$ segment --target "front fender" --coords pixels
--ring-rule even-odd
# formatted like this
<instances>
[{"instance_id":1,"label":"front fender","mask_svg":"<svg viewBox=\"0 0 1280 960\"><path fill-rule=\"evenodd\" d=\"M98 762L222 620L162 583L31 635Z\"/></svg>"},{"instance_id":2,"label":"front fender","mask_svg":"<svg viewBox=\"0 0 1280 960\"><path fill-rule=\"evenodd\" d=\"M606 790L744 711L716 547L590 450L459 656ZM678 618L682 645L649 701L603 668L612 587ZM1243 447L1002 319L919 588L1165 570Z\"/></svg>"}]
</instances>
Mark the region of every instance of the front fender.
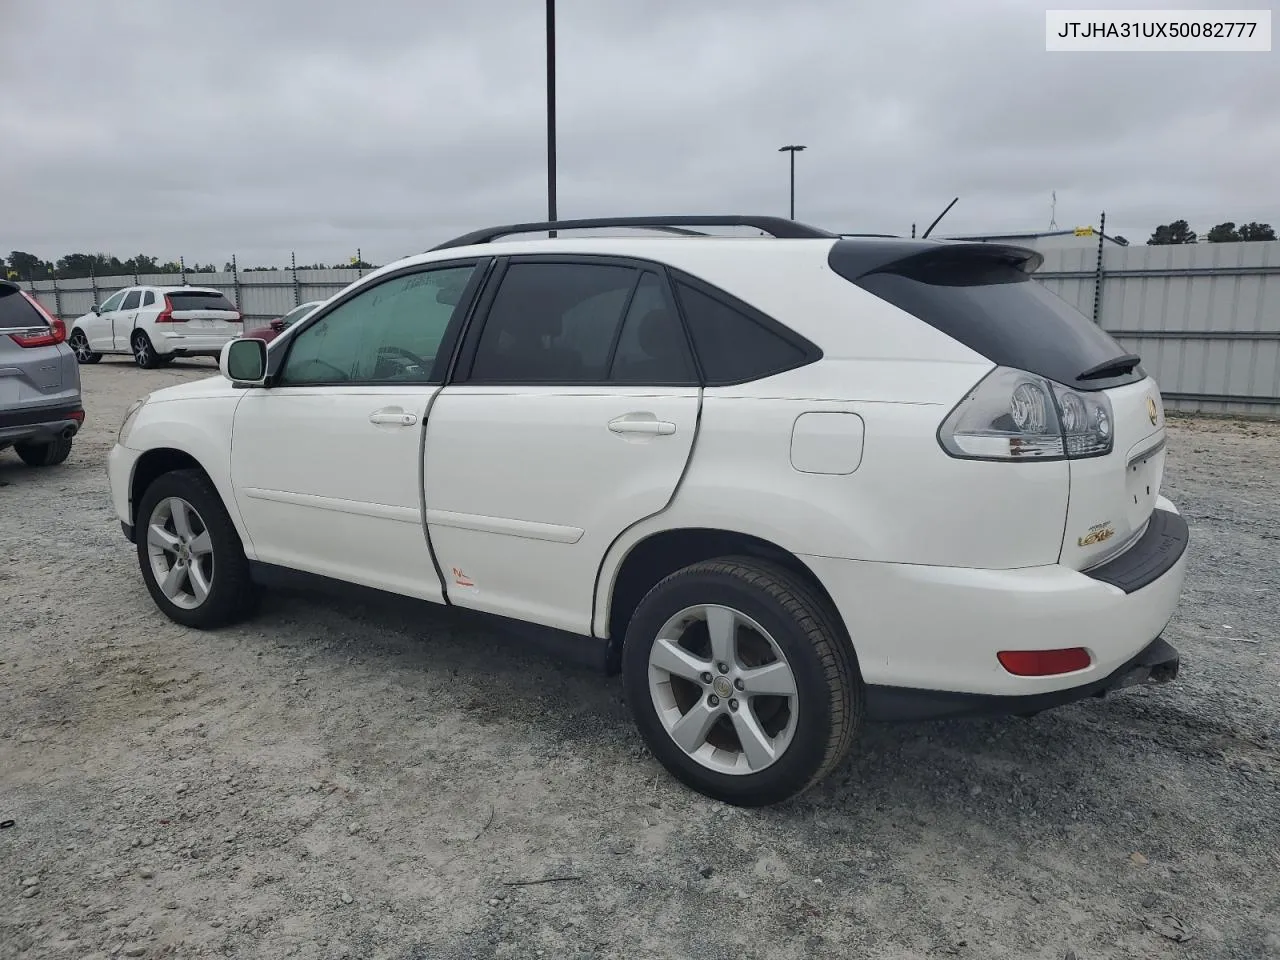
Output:
<instances>
[{"instance_id":1,"label":"front fender","mask_svg":"<svg viewBox=\"0 0 1280 960\"><path fill-rule=\"evenodd\" d=\"M138 455L129 479L130 489L139 464L144 462L148 454L163 450L177 451L194 459L213 482L250 558L256 559L251 537L237 506L230 471L232 433L235 411L243 395L194 397L171 400L149 401L139 410L123 444Z\"/></svg>"}]
</instances>

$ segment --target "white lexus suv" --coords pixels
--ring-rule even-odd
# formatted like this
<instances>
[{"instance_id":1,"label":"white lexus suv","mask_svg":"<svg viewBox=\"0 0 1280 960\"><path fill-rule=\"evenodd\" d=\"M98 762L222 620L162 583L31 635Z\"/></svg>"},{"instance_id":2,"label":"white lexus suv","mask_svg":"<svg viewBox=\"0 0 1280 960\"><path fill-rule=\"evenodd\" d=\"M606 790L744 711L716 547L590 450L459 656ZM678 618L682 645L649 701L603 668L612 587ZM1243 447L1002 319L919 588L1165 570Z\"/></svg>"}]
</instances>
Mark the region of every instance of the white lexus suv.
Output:
<instances>
[{"instance_id":1,"label":"white lexus suv","mask_svg":"<svg viewBox=\"0 0 1280 960\"><path fill-rule=\"evenodd\" d=\"M558 222L556 238L509 239L554 226L524 223L471 234L366 275L274 340L236 339L220 355L221 376L156 391L130 408L109 461L113 501L155 604L177 623L209 629L250 615L258 581L278 568L541 625L598 651L607 669L621 672L627 700L646 744L674 776L707 795L741 805L773 804L812 786L842 761L862 721L1026 713L1177 675L1178 653L1160 638L1183 589L1188 527L1160 490L1166 452L1162 398L1136 357L1033 279L1038 253L1000 244L839 236L792 221L766 217L671 217ZM749 225L771 236L724 238L690 228ZM650 236L568 237L582 228L648 228Z\"/></svg>"},{"instance_id":2,"label":"white lexus suv","mask_svg":"<svg viewBox=\"0 0 1280 960\"><path fill-rule=\"evenodd\" d=\"M223 345L243 332L243 314L218 290L188 286L140 286L120 290L73 322L68 341L80 364L97 363L104 354L132 355L137 366L148 369L163 365L178 357L195 356L219 356Z\"/></svg>"}]
</instances>

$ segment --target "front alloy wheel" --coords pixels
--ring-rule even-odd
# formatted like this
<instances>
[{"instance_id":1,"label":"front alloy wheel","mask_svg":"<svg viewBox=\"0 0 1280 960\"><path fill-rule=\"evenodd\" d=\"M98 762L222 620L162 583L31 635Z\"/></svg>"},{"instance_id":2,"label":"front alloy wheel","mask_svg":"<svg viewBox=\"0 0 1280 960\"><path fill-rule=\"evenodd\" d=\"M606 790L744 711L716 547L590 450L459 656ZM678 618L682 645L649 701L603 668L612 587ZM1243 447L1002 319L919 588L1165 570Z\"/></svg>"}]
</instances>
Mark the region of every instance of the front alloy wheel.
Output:
<instances>
[{"instance_id":1,"label":"front alloy wheel","mask_svg":"<svg viewBox=\"0 0 1280 960\"><path fill-rule=\"evenodd\" d=\"M146 541L153 574L163 595L177 606L191 611L204 603L210 593L215 574L212 540L204 520L190 503L176 496L163 499L155 505L146 528Z\"/></svg>"},{"instance_id":2,"label":"front alloy wheel","mask_svg":"<svg viewBox=\"0 0 1280 960\"><path fill-rule=\"evenodd\" d=\"M186 626L207 629L239 621L251 612L256 596L242 542L216 488L203 472L192 468L165 473L153 481L141 497L136 514L138 521L135 535L139 564L146 586L157 606L171 619Z\"/></svg>"}]
</instances>

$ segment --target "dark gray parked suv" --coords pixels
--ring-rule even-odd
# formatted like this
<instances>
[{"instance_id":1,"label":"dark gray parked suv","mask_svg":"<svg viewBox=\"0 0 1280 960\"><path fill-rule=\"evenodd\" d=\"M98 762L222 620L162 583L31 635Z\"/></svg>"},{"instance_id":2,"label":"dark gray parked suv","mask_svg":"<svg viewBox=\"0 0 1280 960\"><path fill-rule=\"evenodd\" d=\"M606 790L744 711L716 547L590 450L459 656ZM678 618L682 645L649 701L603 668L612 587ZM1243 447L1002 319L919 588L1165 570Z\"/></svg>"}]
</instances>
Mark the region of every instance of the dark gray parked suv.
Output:
<instances>
[{"instance_id":1,"label":"dark gray parked suv","mask_svg":"<svg viewBox=\"0 0 1280 960\"><path fill-rule=\"evenodd\" d=\"M33 466L52 466L64 462L71 451L72 439L84 421L79 370L73 351L66 345L66 325L48 315L35 299L9 280L0 280L0 451L12 445L22 461Z\"/></svg>"}]
</instances>

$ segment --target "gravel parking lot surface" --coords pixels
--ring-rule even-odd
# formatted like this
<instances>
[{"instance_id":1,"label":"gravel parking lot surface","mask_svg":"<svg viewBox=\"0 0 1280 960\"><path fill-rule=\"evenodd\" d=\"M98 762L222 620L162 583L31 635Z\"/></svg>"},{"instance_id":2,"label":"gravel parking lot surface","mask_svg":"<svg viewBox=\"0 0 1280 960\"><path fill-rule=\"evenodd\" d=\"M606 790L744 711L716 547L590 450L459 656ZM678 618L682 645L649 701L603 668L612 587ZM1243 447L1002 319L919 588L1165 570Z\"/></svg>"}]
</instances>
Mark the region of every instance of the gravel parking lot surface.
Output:
<instances>
[{"instance_id":1,"label":"gravel parking lot surface","mask_svg":"<svg viewBox=\"0 0 1280 960\"><path fill-rule=\"evenodd\" d=\"M151 602L108 502L104 460L127 404L150 389L216 373L204 360L149 372L109 359L83 371L89 419L68 464L41 473L0 452L0 818L0 924L0 957L629 958L971 957L976 958L1280 958L1280 424L1185 420L1172 426L1166 493L1185 511L1193 531L1190 583L1167 638L1184 653L1179 681L1025 719L865 728L854 756L825 784L788 806L746 812L707 801L674 783L644 750L620 698L620 685L445 609L391 609L276 591L250 625L203 635L168 622Z\"/></svg>"}]
</instances>

